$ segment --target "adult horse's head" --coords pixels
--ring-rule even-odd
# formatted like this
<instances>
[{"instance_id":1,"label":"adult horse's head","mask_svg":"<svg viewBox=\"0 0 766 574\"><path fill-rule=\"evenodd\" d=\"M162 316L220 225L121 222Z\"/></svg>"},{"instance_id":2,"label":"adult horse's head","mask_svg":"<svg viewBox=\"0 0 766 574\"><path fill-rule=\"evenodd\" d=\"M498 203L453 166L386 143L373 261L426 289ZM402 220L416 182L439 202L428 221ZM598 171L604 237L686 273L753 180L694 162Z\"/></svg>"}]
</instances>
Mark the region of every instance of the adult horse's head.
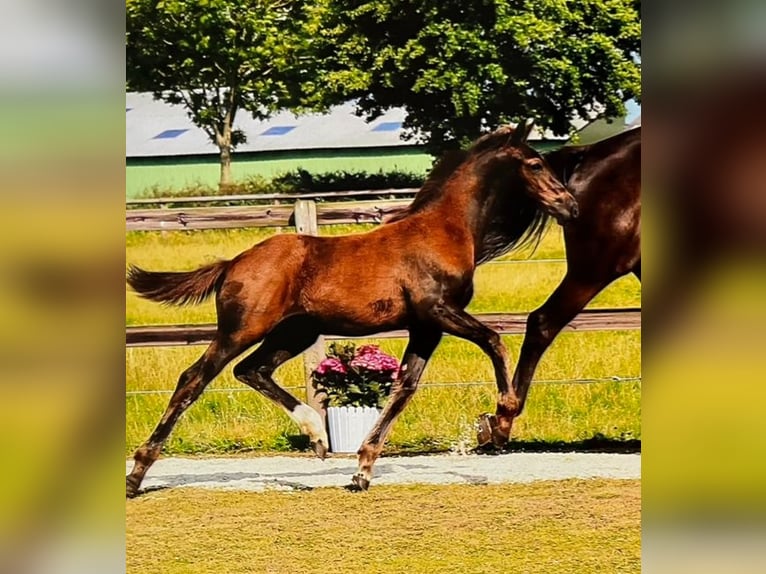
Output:
<instances>
[{"instance_id":1,"label":"adult horse's head","mask_svg":"<svg viewBox=\"0 0 766 574\"><path fill-rule=\"evenodd\" d=\"M505 170L513 179L513 185L522 188L526 194L537 202L542 209L562 224L577 217L578 213L577 201L557 178L543 156L526 143L533 124L532 119L519 124L516 128L503 127L490 134L493 139L501 137L505 138L504 145L498 148L491 162L495 168Z\"/></svg>"}]
</instances>

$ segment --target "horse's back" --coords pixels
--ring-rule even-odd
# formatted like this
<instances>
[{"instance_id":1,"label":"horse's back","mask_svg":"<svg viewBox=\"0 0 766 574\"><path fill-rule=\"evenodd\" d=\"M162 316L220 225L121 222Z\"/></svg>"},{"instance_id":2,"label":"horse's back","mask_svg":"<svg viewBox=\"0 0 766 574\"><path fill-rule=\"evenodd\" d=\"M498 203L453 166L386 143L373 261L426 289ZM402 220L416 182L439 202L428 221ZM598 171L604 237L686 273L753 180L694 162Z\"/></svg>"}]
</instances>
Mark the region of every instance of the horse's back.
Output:
<instances>
[{"instance_id":1,"label":"horse's back","mask_svg":"<svg viewBox=\"0 0 766 574\"><path fill-rule=\"evenodd\" d=\"M251 313L255 313L278 308L286 311L292 307L291 300L295 299L295 291L301 287L295 280L299 276L308 251L306 242L302 236L294 234L277 234L257 244L236 256L231 262L219 292L219 306L226 301L232 302Z\"/></svg>"},{"instance_id":2,"label":"horse's back","mask_svg":"<svg viewBox=\"0 0 766 574\"><path fill-rule=\"evenodd\" d=\"M443 227L434 228L433 222L425 214L378 227L370 232L332 237L305 237L306 253L301 272L301 304L307 313L320 318L334 334L362 335L406 327L409 307L432 283L453 275L463 275L473 264L471 246L442 220Z\"/></svg>"},{"instance_id":3,"label":"horse's back","mask_svg":"<svg viewBox=\"0 0 766 574\"><path fill-rule=\"evenodd\" d=\"M566 183L579 202L587 204L592 203L594 208L599 209L625 209L640 201L641 163L641 129L637 127L582 148L576 165L572 166L572 173ZM588 209L587 205L580 208Z\"/></svg>"},{"instance_id":4,"label":"horse's back","mask_svg":"<svg viewBox=\"0 0 766 574\"><path fill-rule=\"evenodd\" d=\"M580 214L577 220L565 226L564 233L570 266L580 272L591 269L595 272L604 265L618 274L630 271L640 259L640 245L641 131L638 127L584 147L567 185L580 206Z\"/></svg>"}]
</instances>

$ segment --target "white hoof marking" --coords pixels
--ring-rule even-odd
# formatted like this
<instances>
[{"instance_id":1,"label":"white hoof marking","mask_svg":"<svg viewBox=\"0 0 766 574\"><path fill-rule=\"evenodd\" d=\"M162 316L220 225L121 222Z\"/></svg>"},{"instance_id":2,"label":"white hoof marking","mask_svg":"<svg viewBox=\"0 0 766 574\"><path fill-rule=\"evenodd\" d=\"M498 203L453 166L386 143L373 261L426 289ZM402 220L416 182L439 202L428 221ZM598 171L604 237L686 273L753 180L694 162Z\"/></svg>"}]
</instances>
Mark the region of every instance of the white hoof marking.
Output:
<instances>
[{"instance_id":1,"label":"white hoof marking","mask_svg":"<svg viewBox=\"0 0 766 574\"><path fill-rule=\"evenodd\" d=\"M288 412L289 416L295 421L302 433L308 435L312 441L316 441L321 440L326 447L330 444L320 416L313 408L305 404L301 403L292 412Z\"/></svg>"}]
</instances>

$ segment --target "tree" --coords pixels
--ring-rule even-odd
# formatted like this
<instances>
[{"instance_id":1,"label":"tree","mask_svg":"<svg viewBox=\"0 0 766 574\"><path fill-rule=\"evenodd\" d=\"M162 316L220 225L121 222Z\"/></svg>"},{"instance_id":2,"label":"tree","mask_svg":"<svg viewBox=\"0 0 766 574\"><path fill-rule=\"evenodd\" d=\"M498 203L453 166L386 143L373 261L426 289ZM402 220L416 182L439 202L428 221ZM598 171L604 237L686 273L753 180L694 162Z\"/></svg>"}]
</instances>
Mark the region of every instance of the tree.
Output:
<instances>
[{"instance_id":1,"label":"tree","mask_svg":"<svg viewBox=\"0 0 766 574\"><path fill-rule=\"evenodd\" d=\"M294 0L126 0L127 47L126 52L127 84L129 89L152 92L154 97L169 103L184 105L193 123L203 130L220 151L221 164L220 181L222 187L231 182L230 169L232 149L245 141L245 134L233 126L238 111L244 110L261 119L268 118L273 111L283 108L301 109L301 86L311 86L311 59L307 55L317 31L311 3Z\"/></svg>"},{"instance_id":2,"label":"tree","mask_svg":"<svg viewBox=\"0 0 766 574\"><path fill-rule=\"evenodd\" d=\"M572 118L616 117L625 113L624 101L634 98L640 101L640 0L487 0L472 2L461 0L326 0L323 37L327 70L319 97L327 104L358 97L358 112L371 120L392 106L406 108L405 137L416 137L434 152L466 144L486 129L532 116L539 126L560 135L570 134Z\"/></svg>"}]
</instances>

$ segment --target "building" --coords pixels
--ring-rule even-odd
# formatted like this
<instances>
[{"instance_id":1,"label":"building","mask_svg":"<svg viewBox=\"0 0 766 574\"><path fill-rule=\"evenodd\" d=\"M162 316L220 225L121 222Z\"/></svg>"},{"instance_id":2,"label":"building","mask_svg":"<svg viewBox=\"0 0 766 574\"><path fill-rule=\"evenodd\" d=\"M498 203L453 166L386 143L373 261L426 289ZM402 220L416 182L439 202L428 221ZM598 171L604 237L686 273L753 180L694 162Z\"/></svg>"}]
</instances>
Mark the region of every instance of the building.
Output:
<instances>
[{"instance_id":1,"label":"building","mask_svg":"<svg viewBox=\"0 0 766 574\"><path fill-rule=\"evenodd\" d=\"M237 147L232 160L232 176L235 181L257 175L268 178L300 167L315 173L340 170L373 172L394 170L425 173L431 168L433 158L418 145L400 138L405 114L404 109L392 109L370 123L355 115L353 102L332 108L327 114L309 114L297 116L289 112L281 112L264 121L256 120L246 112L239 112L235 125L246 133L248 142ZM219 179L219 157L217 147L211 143L204 132L192 123L183 107L154 100L150 93L126 93L126 194L128 198L138 197L151 188L174 189L197 185L215 187ZM540 150L565 144L566 139L533 131L529 140Z\"/></svg>"}]
</instances>

